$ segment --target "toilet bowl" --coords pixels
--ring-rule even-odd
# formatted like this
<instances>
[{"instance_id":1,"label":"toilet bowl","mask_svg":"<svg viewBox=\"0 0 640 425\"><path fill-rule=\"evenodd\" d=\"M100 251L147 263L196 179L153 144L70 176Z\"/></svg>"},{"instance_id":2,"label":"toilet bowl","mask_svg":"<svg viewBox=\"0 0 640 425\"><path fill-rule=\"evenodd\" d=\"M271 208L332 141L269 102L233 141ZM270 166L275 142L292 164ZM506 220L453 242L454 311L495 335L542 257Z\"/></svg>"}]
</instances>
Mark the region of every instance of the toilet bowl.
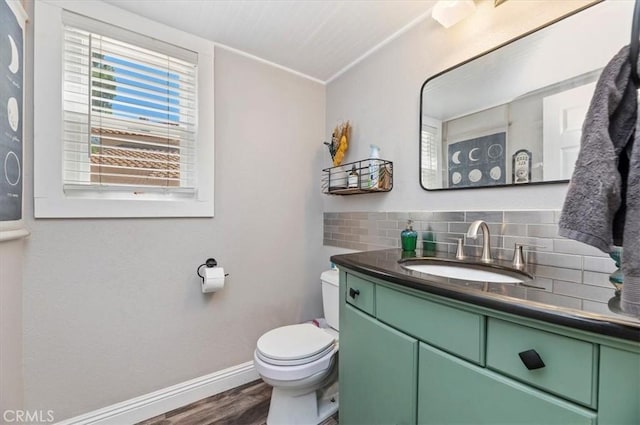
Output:
<instances>
[{"instance_id":1,"label":"toilet bowl","mask_svg":"<svg viewBox=\"0 0 640 425\"><path fill-rule=\"evenodd\" d=\"M263 381L273 387L267 422L268 425L311 424L319 424L337 411L338 407L337 365L338 359L338 270L330 270L321 275L324 311L329 328L321 328L307 323L280 327L267 332L259 338L254 354L254 364Z\"/></svg>"}]
</instances>

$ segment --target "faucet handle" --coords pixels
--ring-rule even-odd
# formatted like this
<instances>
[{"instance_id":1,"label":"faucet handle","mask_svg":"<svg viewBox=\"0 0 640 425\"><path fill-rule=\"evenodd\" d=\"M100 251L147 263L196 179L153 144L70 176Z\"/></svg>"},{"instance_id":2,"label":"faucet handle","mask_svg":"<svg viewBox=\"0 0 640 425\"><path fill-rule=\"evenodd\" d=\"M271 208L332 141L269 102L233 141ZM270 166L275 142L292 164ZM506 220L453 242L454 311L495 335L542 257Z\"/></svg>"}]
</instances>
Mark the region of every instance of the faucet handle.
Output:
<instances>
[{"instance_id":1,"label":"faucet handle","mask_svg":"<svg viewBox=\"0 0 640 425\"><path fill-rule=\"evenodd\" d=\"M523 248L545 248L545 246L537 245L531 245L519 243L515 243L514 252L512 263L513 267L520 269L525 267L526 263L523 252Z\"/></svg>"},{"instance_id":2,"label":"faucet handle","mask_svg":"<svg viewBox=\"0 0 640 425\"><path fill-rule=\"evenodd\" d=\"M457 244L456 255L456 259L460 260L464 260L465 258L463 240L463 238L457 238Z\"/></svg>"},{"instance_id":3,"label":"faucet handle","mask_svg":"<svg viewBox=\"0 0 640 425\"><path fill-rule=\"evenodd\" d=\"M457 243L457 247L455 257L458 260L464 260L466 257L464 253L464 251L463 238L447 238L447 239L458 242Z\"/></svg>"},{"instance_id":4,"label":"faucet handle","mask_svg":"<svg viewBox=\"0 0 640 425\"><path fill-rule=\"evenodd\" d=\"M514 249L514 253L512 261L512 266L517 269L523 269L526 264L524 257L523 250L523 244L516 243Z\"/></svg>"}]
</instances>

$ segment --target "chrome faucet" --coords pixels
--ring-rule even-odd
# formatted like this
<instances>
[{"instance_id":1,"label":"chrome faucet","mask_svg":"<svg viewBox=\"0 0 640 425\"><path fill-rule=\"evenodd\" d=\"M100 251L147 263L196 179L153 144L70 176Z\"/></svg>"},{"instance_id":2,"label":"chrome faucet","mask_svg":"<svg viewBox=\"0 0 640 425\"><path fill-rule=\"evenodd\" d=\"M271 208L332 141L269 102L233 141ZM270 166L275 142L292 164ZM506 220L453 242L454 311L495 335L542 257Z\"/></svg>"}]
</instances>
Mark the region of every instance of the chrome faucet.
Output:
<instances>
[{"instance_id":1,"label":"chrome faucet","mask_svg":"<svg viewBox=\"0 0 640 425\"><path fill-rule=\"evenodd\" d=\"M491 257L490 244L490 232L488 226L486 222L482 220L476 220L470 224L467 233L467 238L476 239L478 235L478 229L482 229L483 233L483 246L481 258L481 262L489 263L493 261Z\"/></svg>"}]
</instances>

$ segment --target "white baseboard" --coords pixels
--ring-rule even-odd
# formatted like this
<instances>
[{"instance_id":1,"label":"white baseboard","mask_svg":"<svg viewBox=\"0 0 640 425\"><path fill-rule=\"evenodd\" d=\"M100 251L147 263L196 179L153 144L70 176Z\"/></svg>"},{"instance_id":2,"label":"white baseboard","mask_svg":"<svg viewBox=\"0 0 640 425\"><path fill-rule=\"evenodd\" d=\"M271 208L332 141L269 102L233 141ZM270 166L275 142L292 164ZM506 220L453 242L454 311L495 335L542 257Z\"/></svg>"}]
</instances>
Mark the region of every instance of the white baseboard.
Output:
<instances>
[{"instance_id":1,"label":"white baseboard","mask_svg":"<svg viewBox=\"0 0 640 425\"><path fill-rule=\"evenodd\" d=\"M56 423L60 425L114 425L133 424L208 397L228 390L260 378L255 368L252 360L245 363L216 372L138 397Z\"/></svg>"}]
</instances>

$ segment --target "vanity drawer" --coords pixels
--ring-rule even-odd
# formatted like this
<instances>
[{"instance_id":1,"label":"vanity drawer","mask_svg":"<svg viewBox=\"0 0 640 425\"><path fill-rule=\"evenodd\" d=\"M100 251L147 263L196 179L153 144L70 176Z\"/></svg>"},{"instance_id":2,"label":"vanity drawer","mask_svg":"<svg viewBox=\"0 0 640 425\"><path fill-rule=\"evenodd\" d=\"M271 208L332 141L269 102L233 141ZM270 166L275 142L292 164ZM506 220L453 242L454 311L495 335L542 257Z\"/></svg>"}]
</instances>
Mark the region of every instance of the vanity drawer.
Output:
<instances>
[{"instance_id":1,"label":"vanity drawer","mask_svg":"<svg viewBox=\"0 0 640 425\"><path fill-rule=\"evenodd\" d=\"M598 346L591 343L489 317L487 328L487 367L589 407L596 408L595 390L597 382L597 370ZM518 353L534 350L545 365L530 363L530 367L540 367L530 370Z\"/></svg>"},{"instance_id":2,"label":"vanity drawer","mask_svg":"<svg viewBox=\"0 0 640 425\"><path fill-rule=\"evenodd\" d=\"M347 274L346 281L346 292L345 296L346 302L371 315L374 315L375 295L375 284L371 282L350 274Z\"/></svg>"},{"instance_id":3,"label":"vanity drawer","mask_svg":"<svg viewBox=\"0 0 640 425\"><path fill-rule=\"evenodd\" d=\"M376 314L378 319L400 330L434 346L480 365L484 365L484 339L485 333L484 316L444 305L378 285L376 291Z\"/></svg>"}]
</instances>

